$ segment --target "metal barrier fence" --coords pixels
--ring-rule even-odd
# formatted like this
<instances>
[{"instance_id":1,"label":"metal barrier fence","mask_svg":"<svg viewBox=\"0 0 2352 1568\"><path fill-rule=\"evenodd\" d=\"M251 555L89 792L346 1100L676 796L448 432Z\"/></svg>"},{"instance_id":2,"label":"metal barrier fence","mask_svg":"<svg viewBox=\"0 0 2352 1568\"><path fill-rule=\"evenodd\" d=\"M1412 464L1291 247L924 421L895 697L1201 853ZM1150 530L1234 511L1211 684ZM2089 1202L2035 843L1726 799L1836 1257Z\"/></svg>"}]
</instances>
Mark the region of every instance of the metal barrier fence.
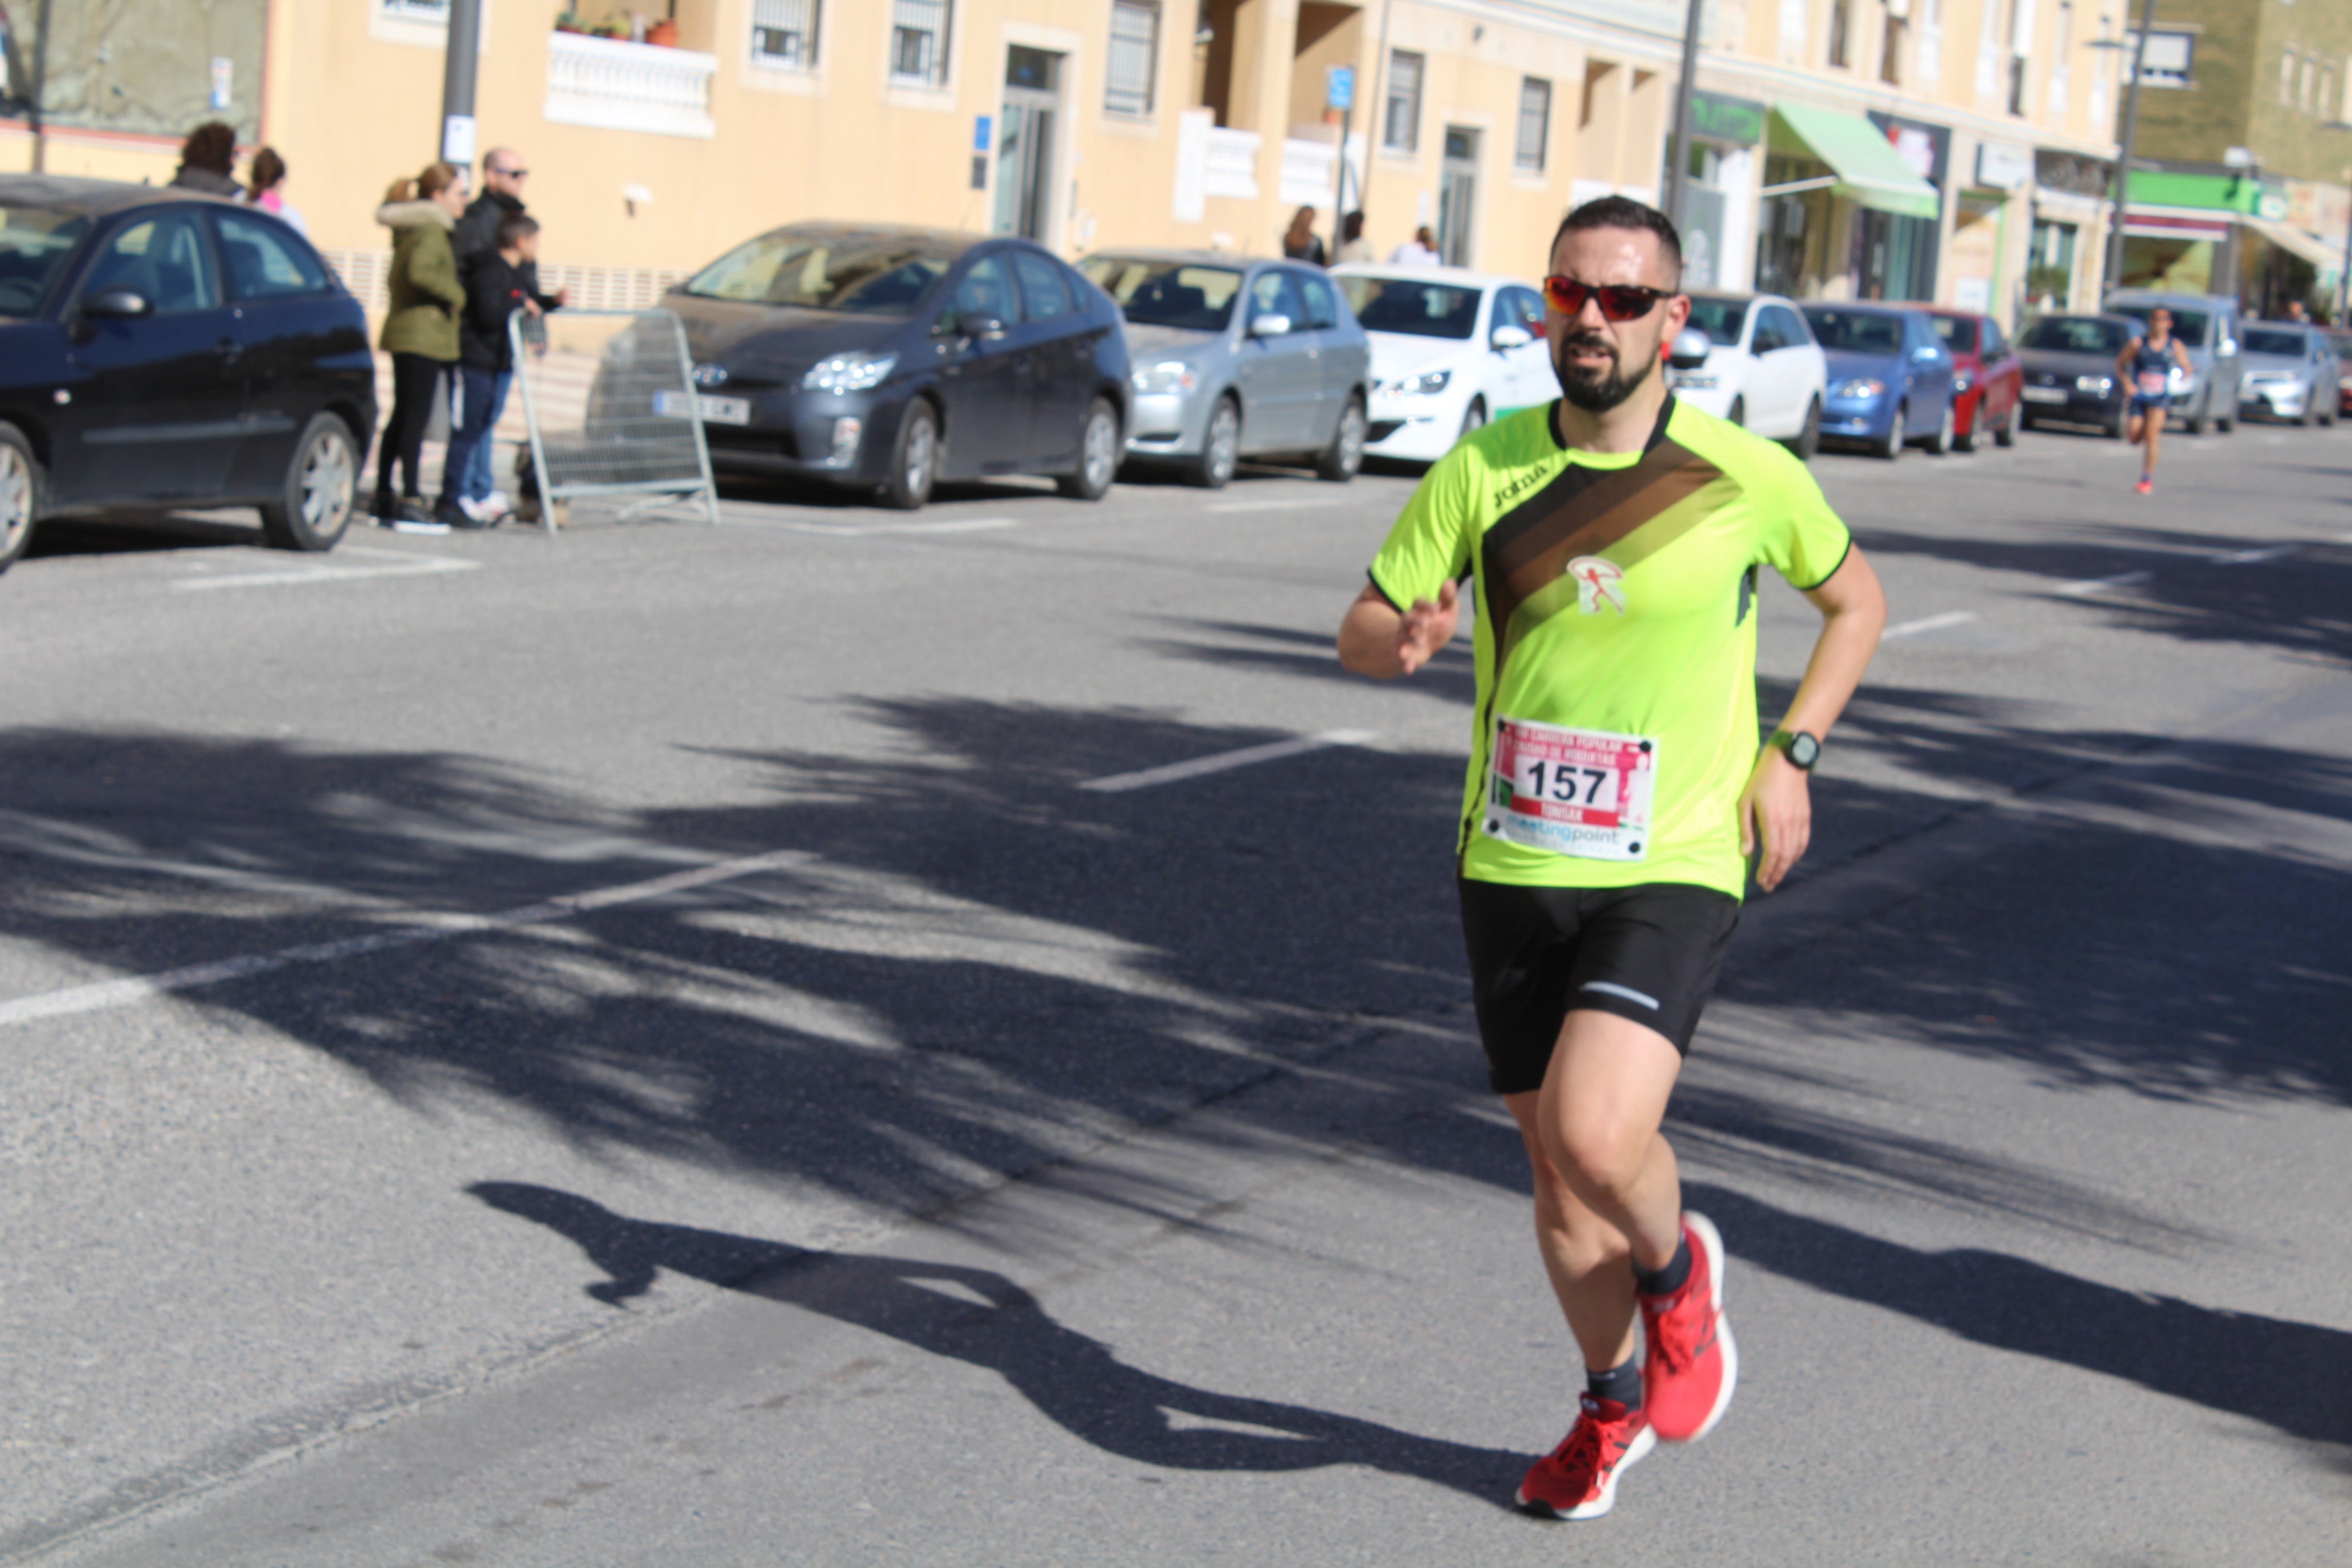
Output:
<instances>
[{"instance_id":1,"label":"metal barrier fence","mask_svg":"<svg viewBox=\"0 0 2352 1568\"><path fill-rule=\"evenodd\" d=\"M541 518L552 532L577 499L636 497L618 511L622 520L667 505L700 501L712 523L719 521L718 500L691 376L692 362L681 321L668 310L579 311L567 310L541 319L518 310L508 325L526 419L531 479L520 488L527 502L535 489Z\"/></svg>"}]
</instances>

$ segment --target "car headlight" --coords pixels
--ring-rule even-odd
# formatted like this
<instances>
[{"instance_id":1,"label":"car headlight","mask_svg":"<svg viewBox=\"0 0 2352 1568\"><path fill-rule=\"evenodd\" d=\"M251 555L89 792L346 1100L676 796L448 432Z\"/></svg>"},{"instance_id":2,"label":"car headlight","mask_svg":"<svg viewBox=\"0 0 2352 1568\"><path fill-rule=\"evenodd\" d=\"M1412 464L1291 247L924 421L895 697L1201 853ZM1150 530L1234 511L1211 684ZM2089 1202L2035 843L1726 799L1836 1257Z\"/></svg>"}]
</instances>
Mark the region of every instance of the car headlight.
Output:
<instances>
[{"instance_id":1,"label":"car headlight","mask_svg":"<svg viewBox=\"0 0 2352 1568\"><path fill-rule=\"evenodd\" d=\"M1423 372L1401 377L1388 384L1386 390L1393 395L1402 396L1429 395L1441 392L1449 384L1453 372L1449 368Z\"/></svg>"},{"instance_id":2,"label":"car headlight","mask_svg":"<svg viewBox=\"0 0 2352 1568\"><path fill-rule=\"evenodd\" d=\"M802 378L800 385L803 390L837 394L870 389L885 381L895 368L898 355L857 353L834 355L813 366Z\"/></svg>"},{"instance_id":3,"label":"car headlight","mask_svg":"<svg viewBox=\"0 0 2352 1568\"><path fill-rule=\"evenodd\" d=\"M2096 395L2105 395L2113 390L2115 383L2112 377L2102 375L2081 375L2074 380L2075 390Z\"/></svg>"},{"instance_id":4,"label":"car headlight","mask_svg":"<svg viewBox=\"0 0 2352 1568\"><path fill-rule=\"evenodd\" d=\"M1193 368L1187 361L1170 361L1136 368L1131 374L1130 384L1139 394L1163 395L1192 391L1196 384L1196 375Z\"/></svg>"},{"instance_id":5,"label":"car headlight","mask_svg":"<svg viewBox=\"0 0 2352 1568\"><path fill-rule=\"evenodd\" d=\"M1862 378L1851 380L1840 384L1832 390L1832 396L1843 400L1860 400L1876 397L1885 391L1885 384L1877 379Z\"/></svg>"}]
</instances>

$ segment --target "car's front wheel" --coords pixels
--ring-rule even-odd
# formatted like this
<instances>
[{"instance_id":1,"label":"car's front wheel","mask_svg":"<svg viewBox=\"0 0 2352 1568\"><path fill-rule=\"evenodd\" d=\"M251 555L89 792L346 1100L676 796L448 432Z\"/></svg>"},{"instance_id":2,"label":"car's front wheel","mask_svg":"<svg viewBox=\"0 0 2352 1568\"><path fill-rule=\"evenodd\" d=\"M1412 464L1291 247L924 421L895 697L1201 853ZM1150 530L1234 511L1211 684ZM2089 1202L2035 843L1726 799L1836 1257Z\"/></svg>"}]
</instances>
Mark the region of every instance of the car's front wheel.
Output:
<instances>
[{"instance_id":1,"label":"car's front wheel","mask_svg":"<svg viewBox=\"0 0 2352 1568\"><path fill-rule=\"evenodd\" d=\"M2021 404L2013 401L2010 409L2000 425L1996 427L1993 433L1996 445L2002 447L2013 447L2021 424Z\"/></svg>"},{"instance_id":2,"label":"car's front wheel","mask_svg":"<svg viewBox=\"0 0 2352 1568\"><path fill-rule=\"evenodd\" d=\"M1457 434L1457 440L1470 435L1488 423L1488 414L1483 396L1475 396L1466 409Z\"/></svg>"},{"instance_id":3,"label":"car's front wheel","mask_svg":"<svg viewBox=\"0 0 2352 1568\"><path fill-rule=\"evenodd\" d=\"M1367 429L1366 411L1361 396L1351 395L1340 416L1330 442L1316 461L1317 477L1329 482L1349 482L1361 469Z\"/></svg>"},{"instance_id":4,"label":"car's front wheel","mask_svg":"<svg viewBox=\"0 0 2352 1568\"><path fill-rule=\"evenodd\" d=\"M1221 397L1213 408L1205 429L1202 449L1190 466L1188 476L1194 484L1210 489L1221 489L1230 482L1237 467L1241 425L1240 411L1231 395Z\"/></svg>"},{"instance_id":5,"label":"car's front wheel","mask_svg":"<svg viewBox=\"0 0 2352 1568\"><path fill-rule=\"evenodd\" d=\"M298 552L323 552L332 549L342 538L355 511L359 460L355 441L349 427L336 415L322 413L313 416L298 443L279 496L258 507L265 538L272 547Z\"/></svg>"},{"instance_id":6,"label":"car's front wheel","mask_svg":"<svg viewBox=\"0 0 2352 1568\"><path fill-rule=\"evenodd\" d=\"M1899 400L1893 410L1887 433L1875 448L1875 455L1885 460L1899 459L1906 444L1906 407Z\"/></svg>"},{"instance_id":7,"label":"car's front wheel","mask_svg":"<svg viewBox=\"0 0 2352 1568\"><path fill-rule=\"evenodd\" d=\"M1801 461L1810 461L1818 452L1821 437L1822 415L1821 400L1818 395L1810 398L1801 432L1789 446L1788 449Z\"/></svg>"},{"instance_id":8,"label":"car's front wheel","mask_svg":"<svg viewBox=\"0 0 2352 1568\"><path fill-rule=\"evenodd\" d=\"M1078 467L1073 473L1057 477L1057 488L1063 496L1087 500L1100 500L1112 487L1120 458L1120 429L1118 413L1108 399L1098 397L1092 402L1081 429Z\"/></svg>"},{"instance_id":9,"label":"car's front wheel","mask_svg":"<svg viewBox=\"0 0 2352 1568\"><path fill-rule=\"evenodd\" d=\"M1948 400L1940 418L1936 433L1924 443L1927 451L1931 455L1941 457L1950 453L1955 444L1956 416L1951 403Z\"/></svg>"},{"instance_id":10,"label":"car's front wheel","mask_svg":"<svg viewBox=\"0 0 2352 1568\"><path fill-rule=\"evenodd\" d=\"M0 572L4 572L22 555L31 541L42 498L43 478L41 467L28 439L14 426L0 422Z\"/></svg>"},{"instance_id":11,"label":"car's front wheel","mask_svg":"<svg viewBox=\"0 0 2352 1568\"><path fill-rule=\"evenodd\" d=\"M936 479L940 448L938 418L931 404L922 397L911 399L902 416L888 475L879 492L883 504L898 510L918 510L927 502Z\"/></svg>"}]
</instances>

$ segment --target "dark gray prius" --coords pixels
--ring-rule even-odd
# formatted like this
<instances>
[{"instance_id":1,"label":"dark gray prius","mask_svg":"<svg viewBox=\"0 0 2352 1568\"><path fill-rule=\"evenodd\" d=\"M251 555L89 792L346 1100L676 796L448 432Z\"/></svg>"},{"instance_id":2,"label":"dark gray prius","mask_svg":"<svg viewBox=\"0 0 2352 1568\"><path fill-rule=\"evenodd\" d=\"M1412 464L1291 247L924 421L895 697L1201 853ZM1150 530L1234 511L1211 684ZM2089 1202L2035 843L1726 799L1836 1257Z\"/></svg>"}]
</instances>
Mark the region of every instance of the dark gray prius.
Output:
<instances>
[{"instance_id":1,"label":"dark gray prius","mask_svg":"<svg viewBox=\"0 0 2352 1568\"><path fill-rule=\"evenodd\" d=\"M813 479L870 489L893 507L920 507L938 481L1024 472L1055 477L1064 494L1092 500L1109 489L1118 465L1129 395L1128 352L1116 307L1100 290L1046 250L1025 240L904 226L803 223L773 230L738 247L668 293L663 303L682 317L695 363L696 401L716 469Z\"/></svg>"}]
</instances>

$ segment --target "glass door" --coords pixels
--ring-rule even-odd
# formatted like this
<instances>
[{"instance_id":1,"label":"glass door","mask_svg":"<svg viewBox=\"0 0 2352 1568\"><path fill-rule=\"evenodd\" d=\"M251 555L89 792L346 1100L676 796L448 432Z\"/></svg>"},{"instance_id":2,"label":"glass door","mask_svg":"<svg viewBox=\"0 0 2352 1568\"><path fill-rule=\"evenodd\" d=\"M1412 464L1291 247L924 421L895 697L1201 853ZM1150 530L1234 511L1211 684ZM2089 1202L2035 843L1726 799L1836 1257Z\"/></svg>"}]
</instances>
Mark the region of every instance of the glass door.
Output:
<instances>
[{"instance_id":1,"label":"glass door","mask_svg":"<svg viewBox=\"0 0 2352 1568\"><path fill-rule=\"evenodd\" d=\"M1470 266L1480 132L1473 128L1447 126L1444 131L1444 153L1441 174L1438 247L1442 262L1449 266L1465 267Z\"/></svg>"},{"instance_id":2,"label":"glass door","mask_svg":"<svg viewBox=\"0 0 2352 1568\"><path fill-rule=\"evenodd\" d=\"M1004 92L997 146L993 231L1044 241L1051 215L1051 186L1058 100L1057 83L1060 55L1013 45L1008 49Z\"/></svg>"}]
</instances>

